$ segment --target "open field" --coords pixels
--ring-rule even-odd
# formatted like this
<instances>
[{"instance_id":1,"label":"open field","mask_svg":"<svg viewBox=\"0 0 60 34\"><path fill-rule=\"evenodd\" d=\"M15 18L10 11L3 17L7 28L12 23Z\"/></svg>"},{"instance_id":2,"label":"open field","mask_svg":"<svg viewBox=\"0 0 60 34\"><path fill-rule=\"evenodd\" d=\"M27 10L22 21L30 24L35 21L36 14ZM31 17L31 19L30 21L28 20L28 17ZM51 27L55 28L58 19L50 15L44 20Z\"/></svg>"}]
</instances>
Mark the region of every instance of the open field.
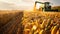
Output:
<instances>
[{"instance_id":1,"label":"open field","mask_svg":"<svg viewBox=\"0 0 60 34\"><path fill-rule=\"evenodd\" d=\"M2 24L8 23L6 22L9 21L11 19L20 12L22 11L17 10L19 11L15 10L0 10L0 25L1 23L0 27Z\"/></svg>"},{"instance_id":2,"label":"open field","mask_svg":"<svg viewBox=\"0 0 60 34\"><path fill-rule=\"evenodd\" d=\"M60 34L60 27L59 27L60 26L60 12L42 12L42 11L33 11L32 13L31 11L20 11L20 10L0 10L0 34L31 34L33 33L36 34L39 33L39 34ZM33 32L33 28L35 28L34 32ZM57 8L59 8L58 6L57 8L56 7L53 7L57 9ZM60 11L60 9L57 10ZM36 25L34 26L34 25ZM33 26L34 26L34 27ZM35 27L36 26L36 27ZM38 32L37 32L38 31Z\"/></svg>"},{"instance_id":3,"label":"open field","mask_svg":"<svg viewBox=\"0 0 60 34\"><path fill-rule=\"evenodd\" d=\"M0 11L0 34L12 34L16 33L14 34L21 33L21 27L22 29L21 24L23 14L23 12L18 10L19 11L14 10L16 11L12 10L11 11L9 10L4 10ZM17 30L20 29L19 31Z\"/></svg>"}]
</instances>

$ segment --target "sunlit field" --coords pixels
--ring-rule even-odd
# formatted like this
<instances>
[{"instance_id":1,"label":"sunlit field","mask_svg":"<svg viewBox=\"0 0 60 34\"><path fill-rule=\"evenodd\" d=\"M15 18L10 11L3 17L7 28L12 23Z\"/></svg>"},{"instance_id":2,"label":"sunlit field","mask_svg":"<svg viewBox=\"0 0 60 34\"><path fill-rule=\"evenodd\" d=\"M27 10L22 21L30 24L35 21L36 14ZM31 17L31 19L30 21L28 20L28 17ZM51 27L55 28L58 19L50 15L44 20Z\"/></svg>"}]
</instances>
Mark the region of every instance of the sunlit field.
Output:
<instances>
[{"instance_id":1,"label":"sunlit field","mask_svg":"<svg viewBox=\"0 0 60 34\"><path fill-rule=\"evenodd\" d=\"M52 12L48 11L50 12L46 11L47 12L43 11L45 12L41 11L35 10L37 11L29 10L0 10L0 34L38 34L36 33L41 34L60 34L60 11L59 13L60 9L60 5L59 7L55 7L52 9L58 9L58 12L53 12L55 11Z\"/></svg>"},{"instance_id":2,"label":"sunlit field","mask_svg":"<svg viewBox=\"0 0 60 34\"><path fill-rule=\"evenodd\" d=\"M4 26L5 25L11 20L16 17L18 17L15 15L17 15L21 12L24 12L21 10L0 10L0 27ZM21 14L22 14L23 13L21 13Z\"/></svg>"}]
</instances>

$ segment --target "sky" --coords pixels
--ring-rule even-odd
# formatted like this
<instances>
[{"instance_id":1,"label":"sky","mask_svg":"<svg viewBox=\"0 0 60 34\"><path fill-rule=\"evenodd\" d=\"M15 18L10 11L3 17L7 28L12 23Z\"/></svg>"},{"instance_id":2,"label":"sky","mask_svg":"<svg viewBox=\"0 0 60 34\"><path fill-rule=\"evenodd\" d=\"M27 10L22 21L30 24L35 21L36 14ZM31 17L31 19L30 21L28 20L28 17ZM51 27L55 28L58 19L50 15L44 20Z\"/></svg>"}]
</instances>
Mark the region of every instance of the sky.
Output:
<instances>
[{"instance_id":1,"label":"sky","mask_svg":"<svg viewBox=\"0 0 60 34\"><path fill-rule=\"evenodd\" d=\"M14 10L12 9L16 10L15 9L25 10L28 9L26 10L33 9L34 5L34 2L37 0L0 0L0 9L10 9ZM47 1L52 3L52 6L60 6L60 0L40 0L38 1L43 2Z\"/></svg>"}]
</instances>

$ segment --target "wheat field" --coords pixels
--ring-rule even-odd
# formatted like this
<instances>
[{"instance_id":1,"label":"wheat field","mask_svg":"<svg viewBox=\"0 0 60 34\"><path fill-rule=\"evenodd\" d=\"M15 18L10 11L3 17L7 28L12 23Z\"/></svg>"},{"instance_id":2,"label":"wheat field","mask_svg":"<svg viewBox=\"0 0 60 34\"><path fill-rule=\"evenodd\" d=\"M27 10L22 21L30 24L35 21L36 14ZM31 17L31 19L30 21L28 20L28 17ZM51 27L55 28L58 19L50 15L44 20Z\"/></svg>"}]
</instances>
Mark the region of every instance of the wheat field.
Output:
<instances>
[{"instance_id":1,"label":"wheat field","mask_svg":"<svg viewBox=\"0 0 60 34\"><path fill-rule=\"evenodd\" d=\"M21 10L23 11L19 10L0 10L0 34L60 34L60 12L49 12L51 11L47 12L37 11L31 11L33 12L29 11L27 11Z\"/></svg>"}]
</instances>

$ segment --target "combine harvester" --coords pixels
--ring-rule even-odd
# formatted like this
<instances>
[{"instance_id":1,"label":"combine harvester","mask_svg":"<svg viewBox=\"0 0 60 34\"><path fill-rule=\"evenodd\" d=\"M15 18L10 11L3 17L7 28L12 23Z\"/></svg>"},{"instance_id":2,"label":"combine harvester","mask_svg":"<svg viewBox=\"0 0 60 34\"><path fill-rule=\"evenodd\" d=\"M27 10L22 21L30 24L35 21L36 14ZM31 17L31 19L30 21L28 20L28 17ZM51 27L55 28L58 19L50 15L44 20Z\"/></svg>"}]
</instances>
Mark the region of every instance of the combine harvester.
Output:
<instances>
[{"instance_id":1,"label":"combine harvester","mask_svg":"<svg viewBox=\"0 0 60 34\"><path fill-rule=\"evenodd\" d=\"M58 12L58 9L52 9L51 4L50 6L50 2L43 2L35 1L34 12L36 9L36 7L37 3L41 4L41 5L38 10L40 11L42 8L42 11L49 11L54 12L54 11Z\"/></svg>"}]
</instances>

